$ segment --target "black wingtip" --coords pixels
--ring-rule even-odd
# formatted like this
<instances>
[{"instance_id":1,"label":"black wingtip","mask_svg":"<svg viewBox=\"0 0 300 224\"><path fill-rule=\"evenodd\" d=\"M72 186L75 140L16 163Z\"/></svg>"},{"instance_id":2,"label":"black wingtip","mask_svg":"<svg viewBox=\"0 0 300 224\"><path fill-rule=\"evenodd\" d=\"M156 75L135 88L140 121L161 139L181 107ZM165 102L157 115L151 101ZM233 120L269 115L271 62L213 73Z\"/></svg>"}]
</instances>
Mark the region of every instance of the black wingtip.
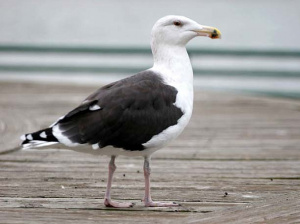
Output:
<instances>
[{"instance_id":1,"label":"black wingtip","mask_svg":"<svg viewBox=\"0 0 300 224\"><path fill-rule=\"evenodd\" d=\"M21 144L22 145L30 143L32 141L36 141L36 140L40 141L49 142L58 142L57 138L52 134L52 126L51 128L47 128L42 130L40 130L36 132L26 134L21 136L21 140L23 140Z\"/></svg>"}]
</instances>

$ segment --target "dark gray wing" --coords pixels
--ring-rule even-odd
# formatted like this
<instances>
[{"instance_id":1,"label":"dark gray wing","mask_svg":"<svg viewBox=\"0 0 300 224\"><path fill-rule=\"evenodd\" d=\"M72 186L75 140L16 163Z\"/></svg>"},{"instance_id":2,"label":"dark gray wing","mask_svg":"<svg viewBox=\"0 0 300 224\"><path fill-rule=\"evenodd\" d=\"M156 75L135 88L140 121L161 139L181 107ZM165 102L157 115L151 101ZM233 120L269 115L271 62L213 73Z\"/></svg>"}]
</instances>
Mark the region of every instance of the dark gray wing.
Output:
<instances>
[{"instance_id":1,"label":"dark gray wing","mask_svg":"<svg viewBox=\"0 0 300 224\"><path fill-rule=\"evenodd\" d=\"M180 108L177 108L174 104L176 100L177 91L174 87L164 84L160 76L150 71L144 71L134 76L112 83L101 88L87 98L81 105L70 112L62 119L57 122L63 135L70 139L73 143L85 143L94 144L98 143L101 148L109 145L129 150L144 150L142 144L150 140L153 136L158 134L170 126L175 125L183 114Z\"/></svg>"}]
</instances>

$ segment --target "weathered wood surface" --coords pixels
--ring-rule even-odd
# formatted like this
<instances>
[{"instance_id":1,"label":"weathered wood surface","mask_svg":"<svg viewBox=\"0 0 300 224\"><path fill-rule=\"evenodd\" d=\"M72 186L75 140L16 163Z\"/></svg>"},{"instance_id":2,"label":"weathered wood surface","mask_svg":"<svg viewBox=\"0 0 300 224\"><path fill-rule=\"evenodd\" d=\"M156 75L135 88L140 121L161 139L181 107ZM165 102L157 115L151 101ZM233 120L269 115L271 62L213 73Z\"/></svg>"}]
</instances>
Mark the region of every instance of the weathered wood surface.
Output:
<instances>
[{"instance_id":1,"label":"weathered wood surface","mask_svg":"<svg viewBox=\"0 0 300 224\"><path fill-rule=\"evenodd\" d=\"M81 154L65 150L43 150L21 151L0 155L0 223L160 223L300 223L300 101L240 96L231 94L196 92L194 113L191 122L183 134L168 147L158 152L153 156L152 193L154 199L165 201L177 201L183 205L178 208L144 208L140 200L143 196L144 188L142 166L143 162L141 158L117 157L117 168L113 183L113 199L136 202L136 206L130 209L109 209L104 207L103 198L106 185L108 158ZM18 144L20 135L47 126L76 105L97 87L92 87L15 83L0 83L0 151L4 152Z\"/></svg>"}]
</instances>

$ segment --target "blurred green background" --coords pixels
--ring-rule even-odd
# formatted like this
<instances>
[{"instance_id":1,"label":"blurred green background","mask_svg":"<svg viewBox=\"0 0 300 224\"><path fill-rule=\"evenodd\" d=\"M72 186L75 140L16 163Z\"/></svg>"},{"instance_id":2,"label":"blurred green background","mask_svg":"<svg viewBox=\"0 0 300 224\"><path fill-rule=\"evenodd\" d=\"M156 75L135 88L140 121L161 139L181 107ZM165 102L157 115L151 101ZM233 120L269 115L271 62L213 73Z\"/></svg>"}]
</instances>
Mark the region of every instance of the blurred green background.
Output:
<instances>
[{"instance_id":1,"label":"blurred green background","mask_svg":"<svg viewBox=\"0 0 300 224\"><path fill-rule=\"evenodd\" d=\"M300 1L296 0L215 0L157 1L159 0L145 1L130 0L125 1L105 0L87 0L83 1L67 0L28 0L24 1L12 0L8 1L0 0L0 81L51 82L57 83L64 82L93 84L97 83L102 84L130 75L137 71L146 69L152 66L152 60L150 50L150 31L156 20L166 15L172 14L183 15L192 19L201 24L214 26L220 29L223 35L221 40L212 40L208 38L197 38L190 42L188 46L195 74L195 87L206 90L239 92L296 98L300 98Z\"/></svg>"}]
</instances>

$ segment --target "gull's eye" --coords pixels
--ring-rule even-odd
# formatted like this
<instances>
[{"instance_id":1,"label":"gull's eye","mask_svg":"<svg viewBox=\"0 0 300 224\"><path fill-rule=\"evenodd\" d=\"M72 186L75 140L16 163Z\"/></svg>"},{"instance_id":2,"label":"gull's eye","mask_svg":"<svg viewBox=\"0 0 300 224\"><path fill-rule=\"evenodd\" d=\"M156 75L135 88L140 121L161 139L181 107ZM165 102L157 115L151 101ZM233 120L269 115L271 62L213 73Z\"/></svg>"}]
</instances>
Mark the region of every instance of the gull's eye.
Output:
<instances>
[{"instance_id":1,"label":"gull's eye","mask_svg":"<svg viewBox=\"0 0 300 224\"><path fill-rule=\"evenodd\" d=\"M182 25L181 21L180 21L177 20L172 23L176 26L182 26Z\"/></svg>"}]
</instances>

